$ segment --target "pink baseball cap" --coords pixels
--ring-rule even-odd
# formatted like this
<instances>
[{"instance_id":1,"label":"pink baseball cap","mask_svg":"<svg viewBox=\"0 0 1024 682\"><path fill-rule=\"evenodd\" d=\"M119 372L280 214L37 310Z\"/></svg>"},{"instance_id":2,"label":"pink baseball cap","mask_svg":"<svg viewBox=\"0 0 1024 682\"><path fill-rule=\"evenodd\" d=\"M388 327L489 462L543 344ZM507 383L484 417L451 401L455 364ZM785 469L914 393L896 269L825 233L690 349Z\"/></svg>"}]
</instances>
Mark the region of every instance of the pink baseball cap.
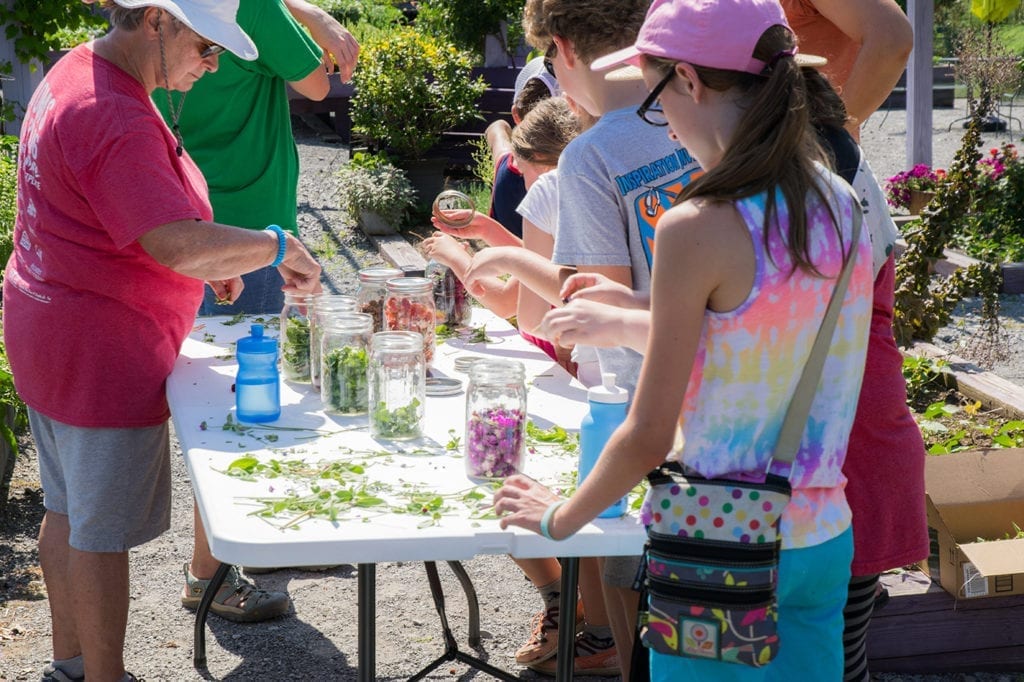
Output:
<instances>
[{"instance_id":1,"label":"pink baseball cap","mask_svg":"<svg viewBox=\"0 0 1024 682\"><path fill-rule=\"evenodd\" d=\"M766 30L775 25L789 26L779 0L653 0L634 45L596 59L591 64L591 70L600 71L625 63L638 66L641 54L694 64L707 67L759 74L764 70L766 63L752 56L757 43Z\"/></svg>"}]
</instances>

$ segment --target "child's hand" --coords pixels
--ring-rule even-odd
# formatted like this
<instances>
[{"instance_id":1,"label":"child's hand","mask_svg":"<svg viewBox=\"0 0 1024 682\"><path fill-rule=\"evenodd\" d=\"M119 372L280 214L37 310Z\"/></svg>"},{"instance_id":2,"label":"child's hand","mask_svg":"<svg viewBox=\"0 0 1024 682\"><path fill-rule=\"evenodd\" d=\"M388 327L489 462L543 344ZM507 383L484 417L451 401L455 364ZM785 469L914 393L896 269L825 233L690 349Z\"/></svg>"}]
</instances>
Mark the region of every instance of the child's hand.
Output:
<instances>
[{"instance_id":1,"label":"child's hand","mask_svg":"<svg viewBox=\"0 0 1024 682\"><path fill-rule=\"evenodd\" d=\"M466 249L466 245L446 234L438 232L422 241L420 246L426 258L435 260L447 266L459 269L463 268L469 256Z\"/></svg>"},{"instance_id":2,"label":"child's hand","mask_svg":"<svg viewBox=\"0 0 1024 682\"><path fill-rule=\"evenodd\" d=\"M623 310L618 307L588 300L574 299L562 308L555 308L547 312L537 329L531 333L551 341L557 345L570 347L579 343L598 347L615 347L623 344Z\"/></svg>"},{"instance_id":3,"label":"child's hand","mask_svg":"<svg viewBox=\"0 0 1024 682\"><path fill-rule=\"evenodd\" d=\"M576 273L567 278L562 287L560 294L561 298L567 303L571 300L586 300L624 308L647 308L647 297L635 292L625 285L614 281L603 275L596 273Z\"/></svg>"},{"instance_id":4,"label":"child's hand","mask_svg":"<svg viewBox=\"0 0 1024 682\"><path fill-rule=\"evenodd\" d=\"M458 228L451 227L435 217L431 218L432 223L436 229L444 233L463 239L479 239L491 245L506 243L510 235L501 224L492 218L480 212L474 212L472 221L466 227ZM445 213L453 217L453 222L458 222L465 212L452 210Z\"/></svg>"}]
</instances>

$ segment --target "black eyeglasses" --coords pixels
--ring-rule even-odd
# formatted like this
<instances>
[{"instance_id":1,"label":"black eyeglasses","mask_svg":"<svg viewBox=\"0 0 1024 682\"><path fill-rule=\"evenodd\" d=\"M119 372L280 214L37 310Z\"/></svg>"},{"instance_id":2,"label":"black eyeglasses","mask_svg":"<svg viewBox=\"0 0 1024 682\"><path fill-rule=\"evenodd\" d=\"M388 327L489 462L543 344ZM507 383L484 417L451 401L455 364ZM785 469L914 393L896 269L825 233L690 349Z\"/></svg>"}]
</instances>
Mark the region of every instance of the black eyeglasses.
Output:
<instances>
[{"instance_id":1,"label":"black eyeglasses","mask_svg":"<svg viewBox=\"0 0 1024 682\"><path fill-rule=\"evenodd\" d=\"M200 58L205 59L221 53L225 51L224 47L215 43L210 43L200 51Z\"/></svg>"},{"instance_id":2,"label":"black eyeglasses","mask_svg":"<svg viewBox=\"0 0 1024 682\"><path fill-rule=\"evenodd\" d=\"M648 96L636 111L637 115L647 123L654 126L663 127L668 125L668 121L658 100L662 92L676 72L673 67L650 92Z\"/></svg>"},{"instance_id":3,"label":"black eyeglasses","mask_svg":"<svg viewBox=\"0 0 1024 682\"><path fill-rule=\"evenodd\" d=\"M556 49L555 43L552 43L547 50L544 56L543 63L546 70L552 77L557 78L554 68L552 59Z\"/></svg>"}]
</instances>

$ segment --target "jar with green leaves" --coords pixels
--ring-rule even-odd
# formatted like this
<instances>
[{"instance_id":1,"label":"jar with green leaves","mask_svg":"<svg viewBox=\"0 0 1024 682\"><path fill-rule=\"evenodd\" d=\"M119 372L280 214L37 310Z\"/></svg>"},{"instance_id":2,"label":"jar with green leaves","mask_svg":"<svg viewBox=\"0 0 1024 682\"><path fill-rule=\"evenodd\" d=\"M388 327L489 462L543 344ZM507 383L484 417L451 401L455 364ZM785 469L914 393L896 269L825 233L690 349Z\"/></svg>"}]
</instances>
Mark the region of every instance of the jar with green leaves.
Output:
<instances>
[{"instance_id":1,"label":"jar with green leaves","mask_svg":"<svg viewBox=\"0 0 1024 682\"><path fill-rule=\"evenodd\" d=\"M373 321L371 315L355 312L336 312L324 319L322 324L321 361L321 398L325 412L346 415L367 414L369 402L369 352Z\"/></svg>"},{"instance_id":2,"label":"jar with green leaves","mask_svg":"<svg viewBox=\"0 0 1024 682\"><path fill-rule=\"evenodd\" d=\"M320 377L321 365L321 347L324 323L330 315L342 312L356 312L356 300L354 296L330 294L317 294L314 299L313 313L310 318L310 377L312 386L317 390L321 387Z\"/></svg>"},{"instance_id":3,"label":"jar with green leaves","mask_svg":"<svg viewBox=\"0 0 1024 682\"><path fill-rule=\"evenodd\" d=\"M372 337L370 358L369 415L369 426L371 435L376 438L395 440L418 438L422 435L422 422L424 414L426 368L423 352L423 338L419 333L404 331L377 332Z\"/></svg>"},{"instance_id":4,"label":"jar with green leaves","mask_svg":"<svg viewBox=\"0 0 1024 682\"><path fill-rule=\"evenodd\" d=\"M284 304L280 316L280 335L282 376L286 380L309 383L311 379L310 374L310 317L313 311L314 295L286 291Z\"/></svg>"}]
</instances>

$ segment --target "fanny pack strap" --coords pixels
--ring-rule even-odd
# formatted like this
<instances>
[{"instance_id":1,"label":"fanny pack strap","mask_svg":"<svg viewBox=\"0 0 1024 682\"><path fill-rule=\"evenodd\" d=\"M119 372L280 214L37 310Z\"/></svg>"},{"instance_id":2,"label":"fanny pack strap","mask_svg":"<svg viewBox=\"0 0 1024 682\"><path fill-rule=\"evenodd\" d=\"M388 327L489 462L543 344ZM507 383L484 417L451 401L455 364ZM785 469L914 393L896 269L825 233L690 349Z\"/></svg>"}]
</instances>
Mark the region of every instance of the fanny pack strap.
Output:
<instances>
[{"instance_id":1,"label":"fanny pack strap","mask_svg":"<svg viewBox=\"0 0 1024 682\"><path fill-rule=\"evenodd\" d=\"M851 190L853 220L852 237L849 252L845 258L843 267L834 289L824 317L788 408L769 463L769 469L772 461L792 463L800 446L811 406L829 349L856 258L863 218L863 210L857 197Z\"/></svg>"}]
</instances>

